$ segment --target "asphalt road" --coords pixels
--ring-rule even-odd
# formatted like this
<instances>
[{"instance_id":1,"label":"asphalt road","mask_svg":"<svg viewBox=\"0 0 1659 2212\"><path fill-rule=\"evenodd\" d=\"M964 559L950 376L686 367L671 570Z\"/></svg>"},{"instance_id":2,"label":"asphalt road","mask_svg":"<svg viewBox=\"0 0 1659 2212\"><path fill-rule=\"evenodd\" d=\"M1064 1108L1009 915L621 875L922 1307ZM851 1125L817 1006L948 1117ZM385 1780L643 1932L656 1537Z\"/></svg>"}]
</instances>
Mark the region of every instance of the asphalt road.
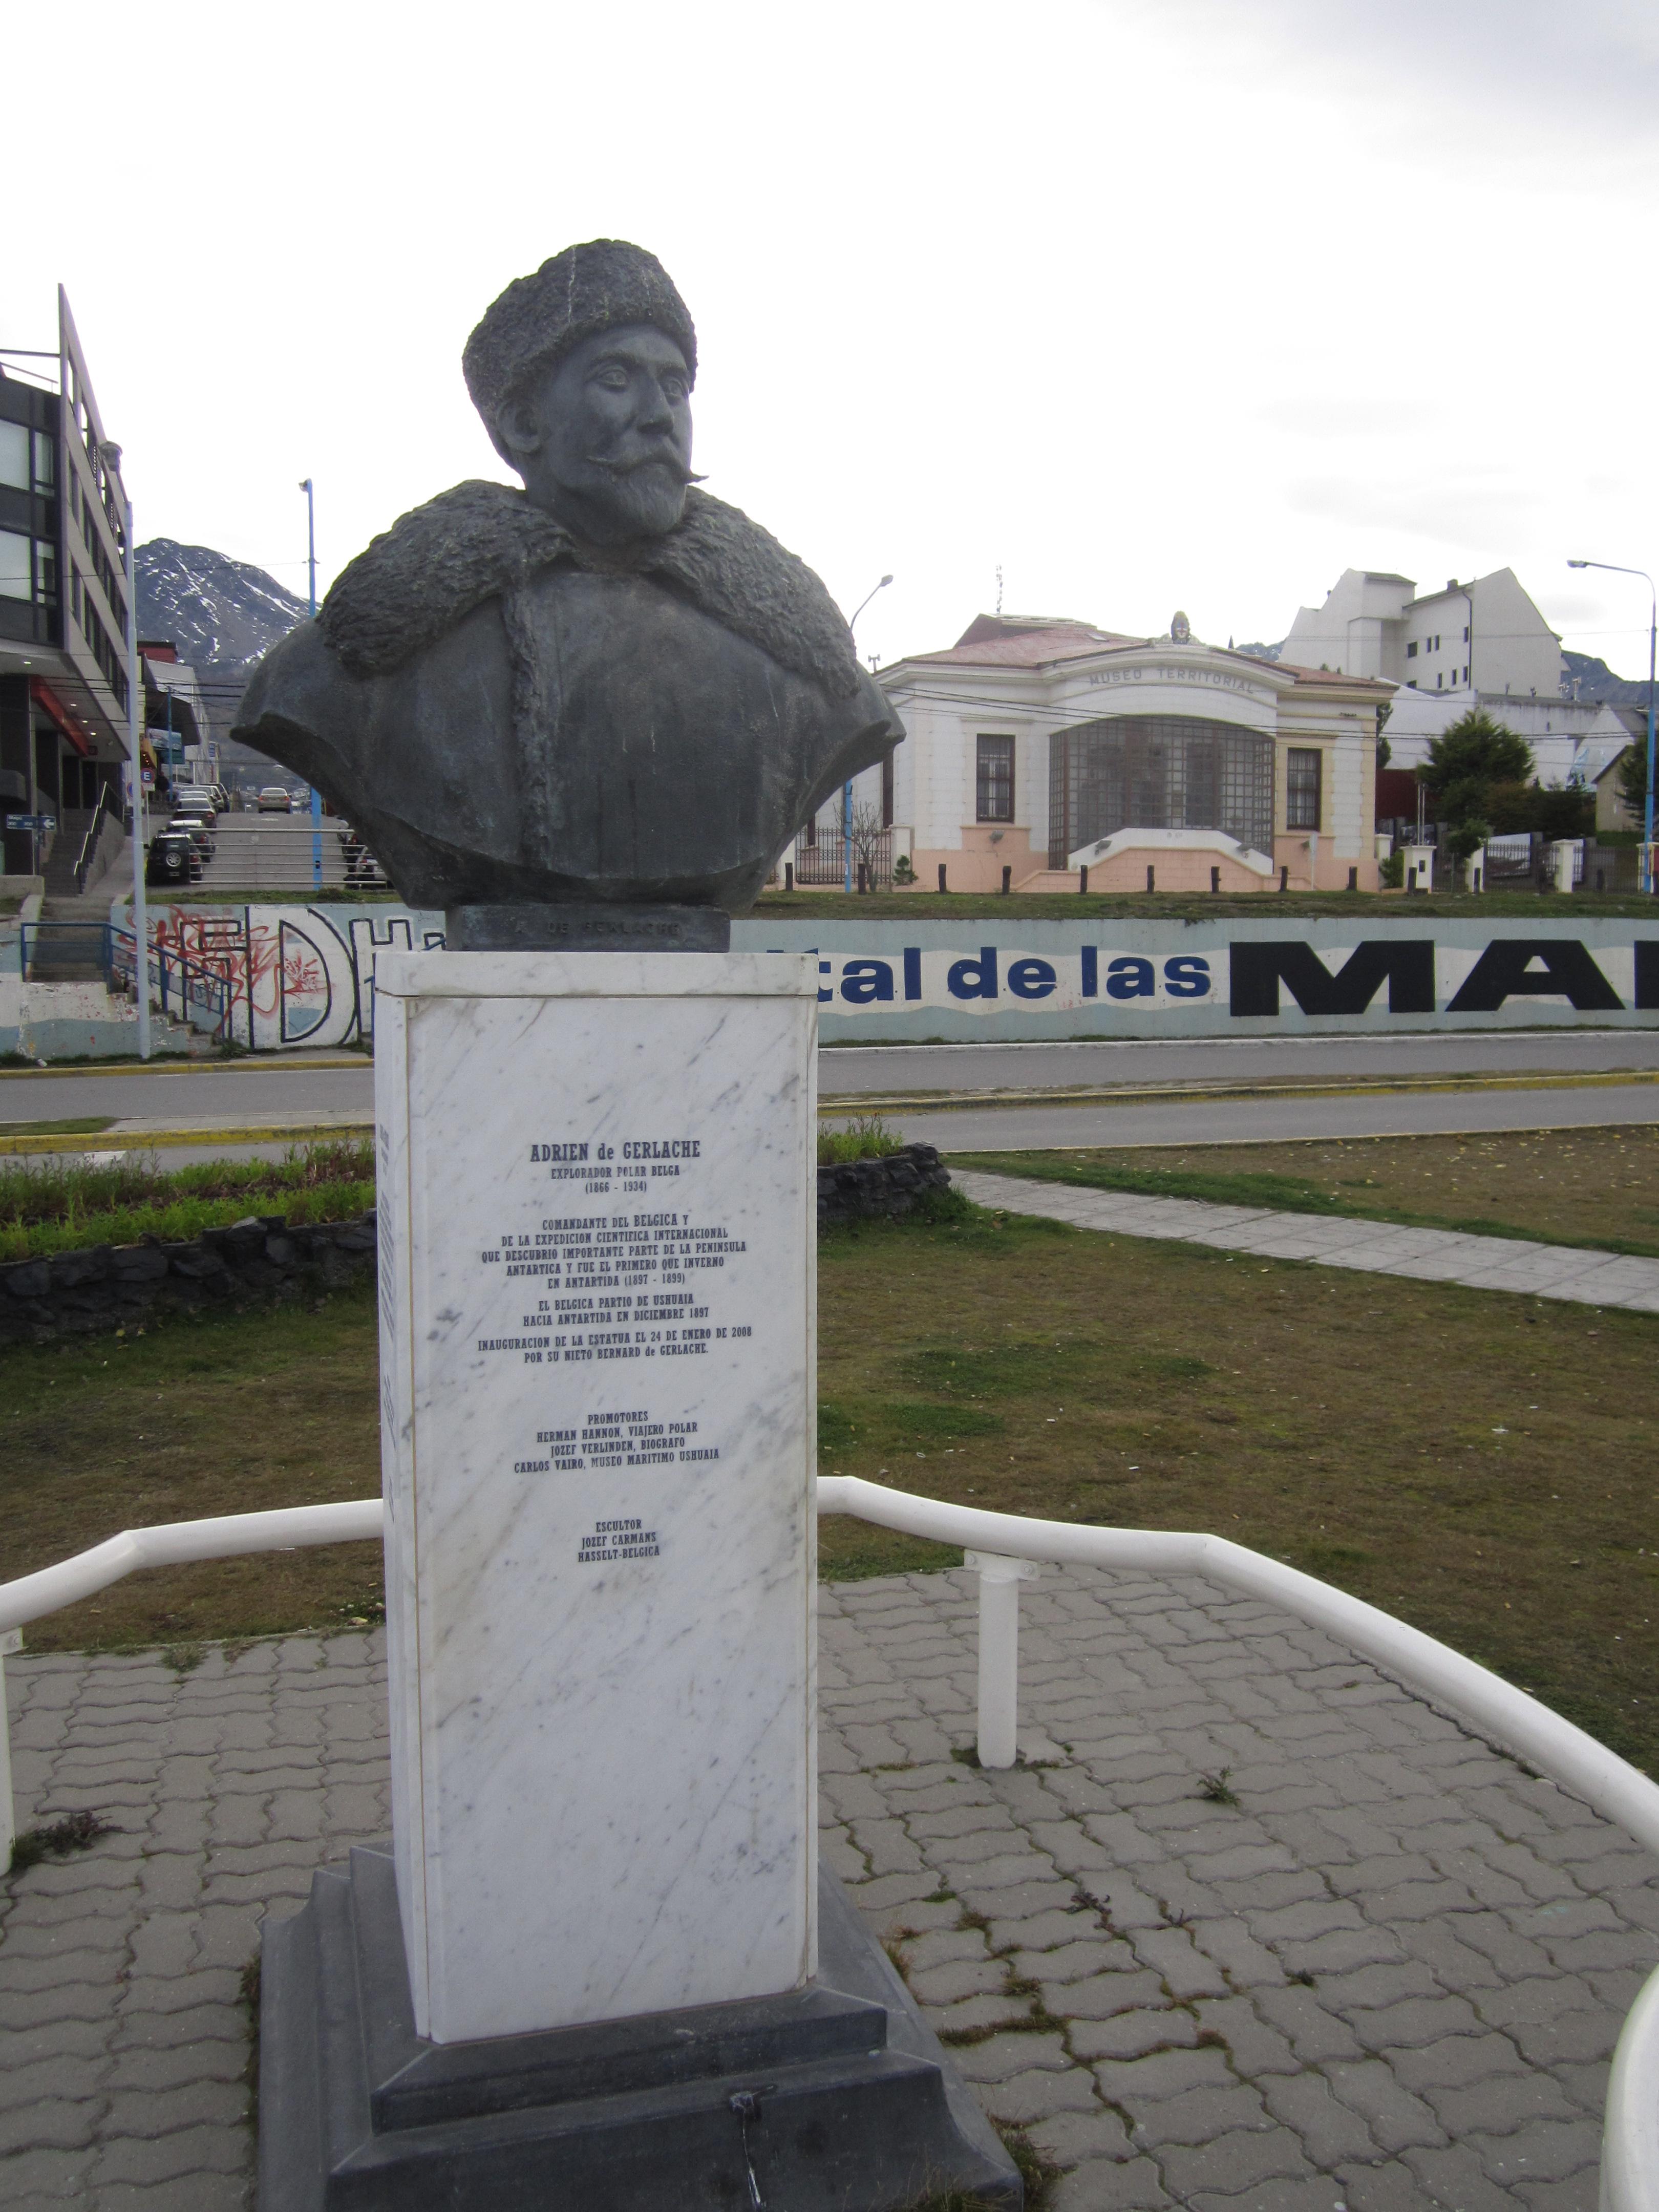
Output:
<instances>
[{"instance_id":1,"label":"asphalt road","mask_svg":"<svg viewBox=\"0 0 1659 2212\"><path fill-rule=\"evenodd\" d=\"M908 1141L933 1144L945 1152L1022 1150L1087 1146L1137 1146L1486 1132L1659 1122L1659 1085L1595 1087L1334 1097L1164 1100L1145 1105L1006 1107L897 1113L886 1117Z\"/></svg>"},{"instance_id":2,"label":"asphalt road","mask_svg":"<svg viewBox=\"0 0 1659 2212\"><path fill-rule=\"evenodd\" d=\"M1042 1090L1139 1083L1271 1082L1398 1076L1583 1073L1659 1068L1659 1029L1294 1037L1291 1036L1060 1043L861 1047L837 1046L820 1052L820 1095L953 1091L1014 1088Z\"/></svg>"},{"instance_id":3,"label":"asphalt road","mask_svg":"<svg viewBox=\"0 0 1659 2212\"><path fill-rule=\"evenodd\" d=\"M1402 1036L1027 1045L838 1047L820 1053L820 1091L823 1097L1197 1082L1276 1082L1409 1076L1589 1073L1659 1068L1659 1030ZM208 1127L251 1121L283 1122L316 1113L373 1115L373 1068L366 1059L340 1067L270 1057L174 1071L126 1069L104 1073L0 1073L0 1126L94 1116L174 1120ZM1575 1120L1616 1118L1593 1103L1615 1095L1597 1090Z\"/></svg>"}]
</instances>

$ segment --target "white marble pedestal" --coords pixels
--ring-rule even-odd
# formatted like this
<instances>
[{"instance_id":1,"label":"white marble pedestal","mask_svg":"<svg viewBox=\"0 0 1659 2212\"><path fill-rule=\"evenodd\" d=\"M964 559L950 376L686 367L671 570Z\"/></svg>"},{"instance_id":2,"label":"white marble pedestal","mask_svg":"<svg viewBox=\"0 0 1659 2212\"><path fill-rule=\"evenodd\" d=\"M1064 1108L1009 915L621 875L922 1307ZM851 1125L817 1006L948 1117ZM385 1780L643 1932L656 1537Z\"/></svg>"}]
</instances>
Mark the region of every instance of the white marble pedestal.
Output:
<instances>
[{"instance_id":1,"label":"white marble pedestal","mask_svg":"<svg viewBox=\"0 0 1659 2212\"><path fill-rule=\"evenodd\" d=\"M439 952L380 955L376 1019L383 1424L395 1861L416 2032L443 2044L787 1991L815 1972L813 1405L816 967L804 958L690 954Z\"/></svg>"}]
</instances>

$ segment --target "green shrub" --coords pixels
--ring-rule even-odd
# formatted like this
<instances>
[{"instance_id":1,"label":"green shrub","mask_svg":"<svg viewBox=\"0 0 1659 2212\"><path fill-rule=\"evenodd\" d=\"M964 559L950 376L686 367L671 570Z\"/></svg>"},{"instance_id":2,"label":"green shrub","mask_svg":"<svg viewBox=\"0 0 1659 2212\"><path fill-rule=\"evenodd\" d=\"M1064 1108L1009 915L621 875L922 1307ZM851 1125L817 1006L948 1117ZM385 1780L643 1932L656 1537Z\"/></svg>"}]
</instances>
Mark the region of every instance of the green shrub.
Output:
<instances>
[{"instance_id":1,"label":"green shrub","mask_svg":"<svg viewBox=\"0 0 1659 2212\"><path fill-rule=\"evenodd\" d=\"M817 1139L817 1164L830 1165L891 1155L904 1149L904 1140L888 1127L879 1115L860 1115L835 1128L821 1129Z\"/></svg>"},{"instance_id":2,"label":"green shrub","mask_svg":"<svg viewBox=\"0 0 1659 2212\"><path fill-rule=\"evenodd\" d=\"M208 1228L227 1226L252 1212L283 1213L295 1224L351 1218L374 1205L374 1147L367 1141L343 1140L292 1148L281 1162L211 1160L169 1172L158 1166L155 1154L96 1167L70 1157L43 1165L0 1167L0 1263L102 1244L132 1244L149 1236L167 1243L191 1239Z\"/></svg>"}]
</instances>

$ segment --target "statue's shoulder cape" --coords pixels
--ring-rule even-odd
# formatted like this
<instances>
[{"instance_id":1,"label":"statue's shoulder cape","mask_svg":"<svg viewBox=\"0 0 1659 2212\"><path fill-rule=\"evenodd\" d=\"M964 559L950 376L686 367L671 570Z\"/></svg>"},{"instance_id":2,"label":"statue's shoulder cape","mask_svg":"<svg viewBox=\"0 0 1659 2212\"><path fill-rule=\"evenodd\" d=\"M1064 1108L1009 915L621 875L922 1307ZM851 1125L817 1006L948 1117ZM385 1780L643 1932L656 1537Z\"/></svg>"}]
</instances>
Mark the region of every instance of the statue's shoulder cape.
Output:
<instances>
[{"instance_id":1,"label":"statue's shoulder cape","mask_svg":"<svg viewBox=\"0 0 1659 2212\"><path fill-rule=\"evenodd\" d=\"M319 618L325 640L352 675L387 674L488 599L508 594L542 568L558 562L649 575L835 698L850 698L859 687L860 672L848 626L814 573L739 510L692 488L681 524L662 538L641 541L617 560L594 555L517 489L487 481L468 481L404 515L343 571L328 594Z\"/></svg>"}]
</instances>

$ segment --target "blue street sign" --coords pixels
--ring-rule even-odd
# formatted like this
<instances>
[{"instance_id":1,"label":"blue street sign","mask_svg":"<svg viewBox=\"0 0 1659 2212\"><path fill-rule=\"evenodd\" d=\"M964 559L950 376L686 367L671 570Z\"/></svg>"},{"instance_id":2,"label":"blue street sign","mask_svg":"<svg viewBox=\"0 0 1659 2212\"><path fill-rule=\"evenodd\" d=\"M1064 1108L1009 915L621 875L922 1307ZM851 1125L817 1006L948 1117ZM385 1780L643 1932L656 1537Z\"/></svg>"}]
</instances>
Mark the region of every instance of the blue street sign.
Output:
<instances>
[{"instance_id":1,"label":"blue street sign","mask_svg":"<svg viewBox=\"0 0 1659 2212\"><path fill-rule=\"evenodd\" d=\"M46 814L8 814L4 818L6 829L9 830L31 831L42 833L54 830L57 826L57 817Z\"/></svg>"}]
</instances>

